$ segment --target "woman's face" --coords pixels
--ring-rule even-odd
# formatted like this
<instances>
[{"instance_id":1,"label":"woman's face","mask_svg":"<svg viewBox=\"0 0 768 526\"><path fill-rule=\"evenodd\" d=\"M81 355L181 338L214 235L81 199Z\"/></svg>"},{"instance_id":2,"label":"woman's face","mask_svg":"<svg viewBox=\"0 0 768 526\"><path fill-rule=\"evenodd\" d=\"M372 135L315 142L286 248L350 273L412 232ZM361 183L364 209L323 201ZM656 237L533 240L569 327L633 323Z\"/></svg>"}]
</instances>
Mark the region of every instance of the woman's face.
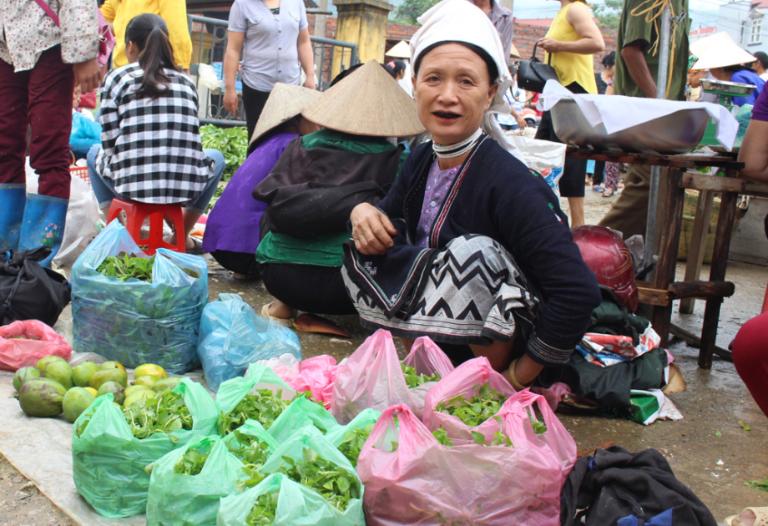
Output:
<instances>
[{"instance_id":1,"label":"woman's face","mask_svg":"<svg viewBox=\"0 0 768 526\"><path fill-rule=\"evenodd\" d=\"M463 45L451 43L438 46L427 53L422 59L418 73L414 79L414 95L417 105L420 120L437 144L446 145L457 143L467 138L481 126L484 114L489 107L496 93L497 86L490 83L487 65L480 56Z\"/></svg>"}]
</instances>

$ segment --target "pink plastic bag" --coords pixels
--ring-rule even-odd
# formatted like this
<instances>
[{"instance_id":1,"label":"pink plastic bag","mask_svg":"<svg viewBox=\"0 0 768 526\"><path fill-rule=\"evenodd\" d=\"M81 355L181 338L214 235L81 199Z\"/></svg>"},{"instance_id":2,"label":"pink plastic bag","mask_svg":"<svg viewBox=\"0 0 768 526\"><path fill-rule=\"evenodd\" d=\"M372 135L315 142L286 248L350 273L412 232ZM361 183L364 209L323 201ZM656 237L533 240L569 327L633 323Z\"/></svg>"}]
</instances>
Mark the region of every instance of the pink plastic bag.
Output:
<instances>
[{"instance_id":1,"label":"pink plastic bag","mask_svg":"<svg viewBox=\"0 0 768 526\"><path fill-rule=\"evenodd\" d=\"M333 396L332 413L341 424L347 423L365 408L383 410L395 404L407 404L418 416L422 413L425 393L434 383L430 382L413 389L408 388L390 331L380 329L368 338L357 350L338 366ZM413 366L419 374L438 374L442 376L449 374L453 367L449 359L438 346L428 338L418 338L413 345L411 351L404 361L408 365Z\"/></svg>"},{"instance_id":2,"label":"pink plastic bag","mask_svg":"<svg viewBox=\"0 0 768 526\"><path fill-rule=\"evenodd\" d=\"M447 413L437 411L437 406L441 402L457 396L462 396L469 398L475 396L481 387L486 384L507 397L514 395L516 391L502 375L493 369L486 357L479 357L466 361L432 387L427 393L424 406L423 421L428 428L433 431L442 427L450 438L456 442L467 442L472 441L472 432L482 433L487 441L492 441L495 434L499 431L500 423L496 418L489 419L477 427L469 427L458 418Z\"/></svg>"},{"instance_id":3,"label":"pink plastic bag","mask_svg":"<svg viewBox=\"0 0 768 526\"><path fill-rule=\"evenodd\" d=\"M33 365L41 358L50 355L57 355L69 361L72 351L67 341L46 324L37 320L26 320L13 322L0 328L0 369L14 371L22 367Z\"/></svg>"},{"instance_id":4,"label":"pink plastic bag","mask_svg":"<svg viewBox=\"0 0 768 526\"><path fill-rule=\"evenodd\" d=\"M454 524L471 524L477 526L503 526L518 525L559 526L561 471L555 456L541 448L530 448L525 440L519 437L514 446L484 446L473 444L442 446L406 405L399 405L387 409L380 418L363 448L357 466L358 473L365 486L364 503L367 525L372 526L391 526L409 524L424 526ZM509 426L519 422L510 417Z\"/></svg>"},{"instance_id":5,"label":"pink plastic bag","mask_svg":"<svg viewBox=\"0 0 768 526\"><path fill-rule=\"evenodd\" d=\"M326 408L330 409L332 399L337 366L336 359L329 355L321 355L299 361L292 355L286 354L267 360L263 360L258 363L269 367L289 385L298 392L310 392L315 400L324 404Z\"/></svg>"}]
</instances>

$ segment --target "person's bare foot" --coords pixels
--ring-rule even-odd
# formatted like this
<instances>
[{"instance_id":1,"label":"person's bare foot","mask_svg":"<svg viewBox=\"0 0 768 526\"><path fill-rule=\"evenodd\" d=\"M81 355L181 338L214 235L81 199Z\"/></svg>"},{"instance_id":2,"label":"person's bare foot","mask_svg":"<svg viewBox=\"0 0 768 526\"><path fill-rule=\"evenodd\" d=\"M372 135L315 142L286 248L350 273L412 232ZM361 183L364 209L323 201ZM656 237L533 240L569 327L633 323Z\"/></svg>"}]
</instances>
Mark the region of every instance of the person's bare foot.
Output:
<instances>
[{"instance_id":1,"label":"person's bare foot","mask_svg":"<svg viewBox=\"0 0 768 526\"><path fill-rule=\"evenodd\" d=\"M296 314L296 310L284 303L278 300L274 300L262 307L262 314L270 318L285 320L292 319Z\"/></svg>"}]
</instances>

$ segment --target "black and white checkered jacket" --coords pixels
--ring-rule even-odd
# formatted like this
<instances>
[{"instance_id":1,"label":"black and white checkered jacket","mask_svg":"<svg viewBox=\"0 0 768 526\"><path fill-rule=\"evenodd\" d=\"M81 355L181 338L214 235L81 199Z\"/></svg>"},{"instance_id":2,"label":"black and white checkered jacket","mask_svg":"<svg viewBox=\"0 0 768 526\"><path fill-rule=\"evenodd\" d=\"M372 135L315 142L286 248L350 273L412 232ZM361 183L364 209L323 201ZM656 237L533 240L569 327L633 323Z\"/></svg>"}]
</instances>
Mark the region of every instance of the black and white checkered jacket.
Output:
<instances>
[{"instance_id":1,"label":"black and white checkered jacket","mask_svg":"<svg viewBox=\"0 0 768 526\"><path fill-rule=\"evenodd\" d=\"M137 96L143 74L142 69L136 62L114 70L106 77L102 90L99 122L102 127L102 147L96 165L101 175L111 180L116 191L123 197L142 202L158 204L183 203L194 199L203 189L213 174L212 162L204 154L200 138L196 89L192 81L182 72L166 69L165 73L170 80L165 95L155 98Z\"/></svg>"}]
</instances>

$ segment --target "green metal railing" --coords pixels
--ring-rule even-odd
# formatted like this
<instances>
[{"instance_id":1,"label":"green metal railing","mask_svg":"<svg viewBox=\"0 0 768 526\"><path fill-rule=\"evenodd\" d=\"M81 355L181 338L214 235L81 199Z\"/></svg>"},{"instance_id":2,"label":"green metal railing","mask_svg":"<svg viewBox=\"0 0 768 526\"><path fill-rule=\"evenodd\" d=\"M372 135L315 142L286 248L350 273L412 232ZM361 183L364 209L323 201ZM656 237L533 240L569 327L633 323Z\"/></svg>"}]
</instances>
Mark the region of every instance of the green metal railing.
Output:
<instances>
[{"instance_id":1,"label":"green metal railing","mask_svg":"<svg viewBox=\"0 0 768 526\"><path fill-rule=\"evenodd\" d=\"M219 79L223 79L223 63L227 42L227 21L215 18L197 15L189 15L188 18L193 47L191 74L197 79L199 63L213 65ZM323 90L327 88L333 77L333 73L342 71L359 62L356 44L322 37L311 37L314 54L315 72L318 89ZM200 113L200 122L226 126L245 125L245 115L241 100L237 115L230 115L223 105L223 90L208 91L201 88Z\"/></svg>"}]
</instances>

